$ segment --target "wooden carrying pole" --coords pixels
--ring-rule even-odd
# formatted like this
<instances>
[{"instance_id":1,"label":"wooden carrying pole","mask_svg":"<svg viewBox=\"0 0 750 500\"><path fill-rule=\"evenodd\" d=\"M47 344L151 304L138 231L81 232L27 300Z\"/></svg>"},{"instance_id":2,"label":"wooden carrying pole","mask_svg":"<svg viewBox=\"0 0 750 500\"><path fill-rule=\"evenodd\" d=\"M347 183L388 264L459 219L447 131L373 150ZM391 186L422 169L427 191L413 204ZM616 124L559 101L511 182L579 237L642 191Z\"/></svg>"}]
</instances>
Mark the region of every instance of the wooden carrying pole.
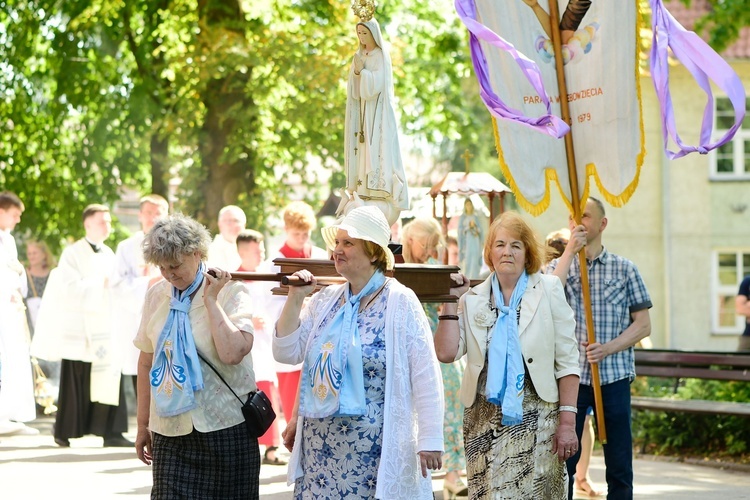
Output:
<instances>
[{"instance_id":1,"label":"wooden carrying pole","mask_svg":"<svg viewBox=\"0 0 750 500\"><path fill-rule=\"evenodd\" d=\"M296 277L291 276L291 273L267 273L245 272L236 271L231 273L231 280L254 281L261 281L278 282L286 286L303 286L310 283L306 282ZM322 285L340 284L346 282L346 279L340 276L316 276L317 284ZM208 273L215 277L215 274L211 271Z\"/></svg>"},{"instance_id":2,"label":"wooden carrying pole","mask_svg":"<svg viewBox=\"0 0 750 500\"><path fill-rule=\"evenodd\" d=\"M293 276L289 273L274 273L238 272L240 271L231 273L230 280L255 281L261 281L278 282L286 286L302 286L310 284L310 283ZM336 284L342 284L348 282L343 276L315 276L317 284L324 286ZM479 279L471 279L471 287L481 284L485 280ZM460 286L454 281L451 279L452 286ZM210 275L216 277L213 271L208 271Z\"/></svg>"},{"instance_id":3,"label":"wooden carrying pole","mask_svg":"<svg viewBox=\"0 0 750 500\"><path fill-rule=\"evenodd\" d=\"M549 0L550 26L554 50L556 71L561 108L561 118L570 126L571 130L564 136L573 215L576 224L580 224L582 215L581 204L572 135L572 124L567 98L567 87L565 79L562 54L561 32L559 28L560 18L557 0ZM585 249L585 247L579 251L580 270L589 345L595 343L596 339L593 320L590 290ZM601 443L607 442L602 398L598 364L592 363L591 368L592 382L596 411L598 435Z\"/></svg>"},{"instance_id":4,"label":"wooden carrying pole","mask_svg":"<svg viewBox=\"0 0 750 500\"><path fill-rule=\"evenodd\" d=\"M306 269L315 275L316 282L316 291L326 286L347 283L346 279L337 273L333 260L278 258L273 261L275 265L279 266L280 272L276 273L235 272L231 273L231 280L279 282L281 286L273 288L271 292L275 295L287 295L289 286L301 286L309 284L292 275L296 271ZM424 303L437 303L456 302L457 298L450 292L450 288L457 285L449 276L460 271L457 266L412 264L404 264L396 263L394 270L386 272L386 276L391 276L412 290L420 301ZM478 285L482 281L472 280L472 286ZM207 271L213 276L213 270Z\"/></svg>"}]
</instances>

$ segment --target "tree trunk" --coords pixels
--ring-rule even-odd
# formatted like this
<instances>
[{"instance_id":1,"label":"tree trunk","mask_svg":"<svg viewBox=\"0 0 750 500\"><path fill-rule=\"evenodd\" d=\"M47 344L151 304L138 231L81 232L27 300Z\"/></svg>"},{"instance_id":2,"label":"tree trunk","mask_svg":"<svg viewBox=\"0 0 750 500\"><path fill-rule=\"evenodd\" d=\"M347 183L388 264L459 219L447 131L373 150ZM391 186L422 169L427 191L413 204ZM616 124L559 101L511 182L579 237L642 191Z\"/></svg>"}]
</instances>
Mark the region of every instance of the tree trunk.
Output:
<instances>
[{"instance_id":1,"label":"tree trunk","mask_svg":"<svg viewBox=\"0 0 750 500\"><path fill-rule=\"evenodd\" d=\"M150 148L150 160L151 166L152 188L151 193L160 195L169 201L169 187L166 180L169 172L168 164L169 158L168 147L169 149L169 140L168 136L162 136L155 132L151 135Z\"/></svg>"},{"instance_id":2,"label":"tree trunk","mask_svg":"<svg viewBox=\"0 0 750 500\"><path fill-rule=\"evenodd\" d=\"M205 207L197 217L211 229L216 230L218 214L222 207L236 202L240 194L253 190L253 175L247 175L254 167L252 160L256 157L247 137L254 136L255 120L251 130L238 131L234 113L245 113L255 104L247 92L247 85L250 79L251 69L242 72L233 67L230 54L226 56L225 72L208 81L201 98L206 110L199 143L199 150L203 168L207 173L206 179L201 188ZM206 57L222 57L212 53L209 40L217 39L217 35L229 36L246 41L243 25L243 15L237 0L200 0L199 5L201 22L206 28L203 38ZM241 141L244 145L240 148L235 145ZM239 132L242 137L235 137Z\"/></svg>"}]
</instances>

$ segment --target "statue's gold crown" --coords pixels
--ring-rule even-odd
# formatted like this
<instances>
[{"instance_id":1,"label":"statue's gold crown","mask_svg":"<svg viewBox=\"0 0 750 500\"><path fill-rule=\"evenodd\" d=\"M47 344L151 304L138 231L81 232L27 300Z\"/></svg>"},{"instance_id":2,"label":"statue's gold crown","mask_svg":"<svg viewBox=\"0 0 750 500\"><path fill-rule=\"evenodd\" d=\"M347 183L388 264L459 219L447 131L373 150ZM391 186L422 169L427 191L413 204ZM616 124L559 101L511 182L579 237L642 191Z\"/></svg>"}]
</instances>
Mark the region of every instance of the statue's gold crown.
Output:
<instances>
[{"instance_id":1,"label":"statue's gold crown","mask_svg":"<svg viewBox=\"0 0 750 500\"><path fill-rule=\"evenodd\" d=\"M374 14L376 5L374 0L352 0L352 10L355 15L360 18L360 20L365 22L371 20Z\"/></svg>"}]
</instances>

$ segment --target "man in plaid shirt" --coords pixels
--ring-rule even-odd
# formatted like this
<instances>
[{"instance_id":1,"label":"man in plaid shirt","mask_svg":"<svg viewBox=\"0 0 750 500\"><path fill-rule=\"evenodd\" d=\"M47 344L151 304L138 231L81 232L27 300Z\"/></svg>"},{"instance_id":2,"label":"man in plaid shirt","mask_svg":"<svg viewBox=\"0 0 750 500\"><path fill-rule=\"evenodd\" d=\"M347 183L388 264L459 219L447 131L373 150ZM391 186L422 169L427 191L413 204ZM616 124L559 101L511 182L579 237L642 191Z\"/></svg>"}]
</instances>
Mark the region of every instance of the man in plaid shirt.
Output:
<instances>
[{"instance_id":1,"label":"man in plaid shirt","mask_svg":"<svg viewBox=\"0 0 750 500\"><path fill-rule=\"evenodd\" d=\"M597 363L599 368L607 441L603 448L607 471L608 499L633 499L633 485L630 384L635 375L633 346L650 334L651 328L649 310L652 304L644 283L636 267L631 261L607 251L601 243L602 234L607 226L607 220L602 202L590 196L586 204L580 225L574 227L571 222L571 237L562 256L550 263L546 272L558 275L563 280L568 301L575 312L577 337L582 347L580 359L581 369L576 430L580 441L587 409L594 406L590 363ZM589 344L580 276L580 263L576 253L585 246L596 342ZM580 450L566 462L570 479L569 499L573 492L572 483L580 453Z\"/></svg>"}]
</instances>

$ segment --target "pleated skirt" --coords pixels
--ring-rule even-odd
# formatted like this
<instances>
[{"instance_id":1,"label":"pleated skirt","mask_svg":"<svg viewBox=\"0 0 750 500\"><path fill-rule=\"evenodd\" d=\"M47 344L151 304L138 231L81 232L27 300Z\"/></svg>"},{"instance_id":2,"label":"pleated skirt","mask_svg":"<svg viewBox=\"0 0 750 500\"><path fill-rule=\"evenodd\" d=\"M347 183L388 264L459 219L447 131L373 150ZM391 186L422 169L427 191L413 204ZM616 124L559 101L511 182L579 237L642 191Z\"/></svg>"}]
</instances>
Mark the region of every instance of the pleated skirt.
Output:
<instances>
[{"instance_id":1,"label":"pleated skirt","mask_svg":"<svg viewBox=\"0 0 750 500\"><path fill-rule=\"evenodd\" d=\"M246 500L259 498L260 453L257 439L249 436L246 425L243 423L226 429L204 433L193 430L189 435L170 437L153 433L153 483L151 498L155 500L196 499Z\"/></svg>"},{"instance_id":2,"label":"pleated skirt","mask_svg":"<svg viewBox=\"0 0 750 500\"><path fill-rule=\"evenodd\" d=\"M538 395L527 377L524 393L522 424L512 426L501 426L502 412L500 407L488 402L483 394L477 394L474 404L464 411L464 431L469 497L473 499L512 500L567 500L567 472L564 465L551 450L558 423L557 405L543 401Z\"/></svg>"}]
</instances>

